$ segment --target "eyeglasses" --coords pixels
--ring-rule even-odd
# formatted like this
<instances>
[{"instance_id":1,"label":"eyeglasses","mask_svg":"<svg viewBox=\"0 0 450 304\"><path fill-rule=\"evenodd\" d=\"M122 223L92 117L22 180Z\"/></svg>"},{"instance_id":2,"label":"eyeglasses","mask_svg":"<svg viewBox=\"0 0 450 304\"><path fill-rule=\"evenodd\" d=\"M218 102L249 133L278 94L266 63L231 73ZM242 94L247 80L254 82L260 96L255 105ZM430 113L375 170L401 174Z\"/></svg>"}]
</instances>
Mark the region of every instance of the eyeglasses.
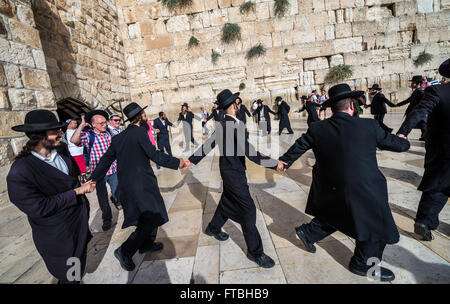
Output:
<instances>
[{"instance_id":1,"label":"eyeglasses","mask_svg":"<svg viewBox=\"0 0 450 304\"><path fill-rule=\"evenodd\" d=\"M107 123L105 120L104 122L98 123L93 123L96 124L103 125L107 125Z\"/></svg>"},{"instance_id":2,"label":"eyeglasses","mask_svg":"<svg viewBox=\"0 0 450 304\"><path fill-rule=\"evenodd\" d=\"M116 122L120 122L122 120L120 119L112 119L112 121Z\"/></svg>"}]
</instances>

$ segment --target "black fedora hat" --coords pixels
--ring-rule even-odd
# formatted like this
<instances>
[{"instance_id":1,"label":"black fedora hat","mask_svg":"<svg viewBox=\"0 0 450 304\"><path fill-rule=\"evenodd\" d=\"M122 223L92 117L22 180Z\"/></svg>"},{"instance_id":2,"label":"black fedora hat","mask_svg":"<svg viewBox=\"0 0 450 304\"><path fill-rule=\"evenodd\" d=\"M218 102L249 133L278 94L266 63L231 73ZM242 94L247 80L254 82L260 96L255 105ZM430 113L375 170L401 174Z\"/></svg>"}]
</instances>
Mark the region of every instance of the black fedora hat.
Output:
<instances>
[{"instance_id":1,"label":"black fedora hat","mask_svg":"<svg viewBox=\"0 0 450 304\"><path fill-rule=\"evenodd\" d=\"M256 104L261 104L264 102L260 99L259 98L256 102L258 103Z\"/></svg>"},{"instance_id":2,"label":"black fedora hat","mask_svg":"<svg viewBox=\"0 0 450 304\"><path fill-rule=\"evenodd\" d=\"M48 130L57 129L62 128L66 124L63 122L59 122L54 113L48 110L42 110L34 110L27 113L24 120L24 124L15 126L12 127L12 130L19 132L24 132L28 133L41 132Z\"/></svg>"},{"instance_id":3,"label":"black fedora hat","mask_svg":"<svg viewBox=\"0 0 450 304\"><path fill-rule=\"evenodd\" d=\"M103 116L107 121L109 118L109 116L107 112L103 110L93 110L87 113L86 112L85 118L86 122L90 124L94 115L99 115Z\"/></svg>"},{"instance_id":4,"label":"black fedora hat","mask_svg":"<svg viewBox=\"0 0 450 304\"><path fill-rule=\"evenodd\" d=\"M281 96L277 96L275 99L276 102L281 101L282 101L282 97Z\"/></svg>"},{"instance_id":5,"label":"black fedora hat","mask_svg":"<svg viewBox=\"0 0 450 304\"><path fill-rule=\"evenodd\" d=\"M187 102L183 103L181 107L186 106L188 108L189 107L187 103L185 103Z\"/></svg>"},{"instance_id":6,"label":"black fedora hat","mask_svg":"<svg viewBox=\"0 0 450 304\"><path fill-rule=\"evenodd\" d=\"M149 106L146 106L143 108L140 107L137 103L133 102L129 104L122 110L127 118L128 119L124 121L126 122L128 121L137 115L146 108Z\"/></svg>"},{"instance_id":7,"label":"black fedora hat","mask_svg":"<svg viewBox=\"0 0 450 304\"><path fill-rule=\"evenodd\" d=\"M378 90L382 90L381 86L380 88L378 84L373 84L371 88L369 88L369 90L373 89Z\"/></svg>"},{"instance_id":8,"label":"black fedora hat","mask_svg":"<svg viewBox=\"0 0 450 304\"><path fill-rule=\"evenodd\" d=\"M450 59L447 59L441 64L438 71L439 71L439 74L446 78L450 78Z\"/></svg>"},{"instance_id":9,"label":"black fedora hat","mask_svg":"<svg viewBox=\"0 0 450 304\"><path fill-rule=\"evenodd\" d=\"M364 95L364 91L352 91L349 85L344 83L343 84L339 84L332 87L328 90L329 99L323 103L324 108L325 107L330 107L335 103L340 100L347 98L352 98L356 99Z\"/></svg>"},{"instance_id":10,"label":"black fedora hat","mask_svg":"<svg viewBox=\"0 0 450 304\"><path fill-rule=\"evenodd\" d=\"M309 98L305 95L302 95L301 98L302 100L306 100Z\"/></svg>"},{"instance_id":11,"label":"black fedora hat","mask_svg":"<svg viewBox=\"0 0 450 304\"><path fill-rule=\"evenodd\" d=\"M232 103L236 100L240 93L238 92L233 94L229 89L224 89L226 90L222 90L217 96L217 99L219 106L220 109L224 109L226 108Z\"/></svg>"},{"instance_id":12,"label":"black fedora hat","mask_svg":"<svg viewBox=\"0 0 450 304\"><path fill-rule=\"evenodd\" d=\"M422 75L414 75L410 81L411 82L421 83L423 80L423 79Z\"/></svg>"}]
</instances>

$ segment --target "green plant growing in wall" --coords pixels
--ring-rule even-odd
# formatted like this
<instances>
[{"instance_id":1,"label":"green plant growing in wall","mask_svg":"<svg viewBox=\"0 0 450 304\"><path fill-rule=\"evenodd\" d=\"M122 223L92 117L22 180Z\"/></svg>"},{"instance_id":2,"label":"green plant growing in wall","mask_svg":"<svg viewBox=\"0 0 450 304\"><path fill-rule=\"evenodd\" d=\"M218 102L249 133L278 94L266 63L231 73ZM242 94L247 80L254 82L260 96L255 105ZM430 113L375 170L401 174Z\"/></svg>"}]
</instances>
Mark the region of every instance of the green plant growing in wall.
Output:
<instances>
[{"instance_id":1,"label":"green plant growing in wall","mask_svg":"<svg viewBox=\"0 0 450 304\"><path fill-rule=\"evenodd\" d=\"M196 37L192 36L191 37L188 43L188 47L190 48L195 47L199 45L199 41Z\"/></svg>"},{"instance_id":2,"label":"green plant growing in wall","mask_svg":"<svg viewBox=\"0 0 450 304\"><path fill-rule=\"evenodd\" d=\"M422 52L414 61L415 66L419 66L423 65L432 60L433 56L434 55L424 52Z\"/></svg>"},{"instance_id":3,"label":"green plant growing in wall","mask_svg":"<svg viewBox=\"0 0 450 304\"><path fill-rule=\"evenodd\" d=\"M247 59L251 59L255 57L263 56L266 52L266 50L264 46L260 43L258 45L254 46L247 52L246 57Z\"/></svg>"},{"instance_id":4,"label":"green plant growing in wall","mask_svg":"<svg viewBox=\"0 0 450 304\"><path fill-rule=\"evenodd\" d=\"M286 13L288 10L289 4L290 6L289 0L275 0L274 5L274 13L276 17L283 17Z\"/></svg>"},{"instance_id":5,"label":"green plant growing in wall","mask_svg":"<svg viewBox=\"0 0 450 304\"><path fill-rule=\"evenodd\" d=\"M165 6L170 10L174 10L178 7L182 8L185 7L191 6L193 0L161 0L162 4Z\"/></svg>"},{"instance_id":6,"label":"green plant growing in wall","mask_svg":"<svg viewBox=\"0 0 450 304\"><path fill-rule=\"evenodd\" d=\"M328 81L336 82L344 80L350 78L353 74L353 72L350 65L338 65L333 67L329 70L329 71L326 78Z\"/></svg>"},{"instance_id":7,"label":"green plant growing in wall","mask_svg":"<svg viewBox=\"0 0 450 304\"><path fill-rule=\"evenodd\" d=\"M243 83L240 83L239 87L239 91L241 91L245 89L246 87L245 83L241 82Z\"/></svg>"},{"instance_id":8,"label":"green plant growing in wall","mask_svg":"<svg viewBox=\"0 0 450 304\"><path fill-rule=\"evenodd\" d=\"M256 6L254 2L250 1L246 1L248 2L244 2L240 7L240 13L243 14L247 14L251 11L255 11L256 10Z\"/></svg>"},{"instance_id":9,"label":"green plant growing in wall","mask_svg":"<svg viewBox=\"0 0 450 304\"><path fill-rule=\"evenodd\" d=\"M211 60L213 64L216 64L217 61L220 56L221 55L217 52L213 50L212 51L211 56Z\"/></svg>"},{"instance_id":10,"label":"green plant growing in wall","mask_svg":"<svg viewBox=\"0 0 450 304\"><path fill-rule=\"evenodd\" d=\"M224 25L222 31L222 41L226 43L230 43L241 39L241 29L239 25L237 24L232 24L228 23Z\"/></svg>"}]
</instances>

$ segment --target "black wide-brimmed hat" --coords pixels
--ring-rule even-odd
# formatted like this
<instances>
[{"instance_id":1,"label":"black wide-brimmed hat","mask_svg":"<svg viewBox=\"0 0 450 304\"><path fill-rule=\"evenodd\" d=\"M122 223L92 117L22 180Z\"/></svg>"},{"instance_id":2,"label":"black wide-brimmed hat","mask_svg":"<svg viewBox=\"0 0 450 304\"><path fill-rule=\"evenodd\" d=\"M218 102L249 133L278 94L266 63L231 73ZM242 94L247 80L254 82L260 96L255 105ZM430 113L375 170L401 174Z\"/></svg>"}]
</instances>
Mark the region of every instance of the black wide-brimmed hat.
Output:
<instances>
[{"instance_id":1,"label":"black wide-brimmed hat","mask_svg":"<svg viewBox=\"0 0 450 304\"><path fill-rule=\"evenodd\" d=\"M186 106L188 108L189 107L187 103L183 103L181 107Z\"/></svg>"},{"instance_id":2,"label":"black wide-brimmed hat","mask_svg":"<svg viewBox=\"0 0 450 304\"><path fill-rule=\"evenodd\" d=\"M261 104L264 102L260 99L259 98L256 102L258 103L256 104Z\"/></svg>"},{"instance_id":3,"label":"black wide-brimmed hat","mask_svg":"<svg viewBox=\"0 0 450 304\"><path fill-rule=\"evenodd\" d=\"M450 59L448 59L442 63L439 68L439 74L443 76L443 77L450 78Z\"/></svg>"},{"instance_id":4,"label":"black wide-brimmed hat","mask_svg":"<svg viewBox=\"0 0 450 304\"><path fill-rule=\"evenodd\" d=\"M282 97L281 96L277 96L275 99L276 102L281 101L282 101Z\"/></svg>"},{"instance_id":5,"label":"black wide-brimmed hat","mask_svg":"<svg viewBox=\"0 0 450 304\"><path fill-rule=\"evenodd\" d=\"M423 79L422 75L414 75L410 81L411 82L421 83L423 80Z\"/></svg>"},{"instance_id":6,"label":"black wide-brimmed hat","mask_svg":"<svg viewBox=\"0 0 450 304\"><path fill-rule=\"evenodd\" d=\"M24 132L28 133L41 132L48 130L59 129L66 125L64 122L59 122L54 113L48 110L34 110L27 113L24 120L24 124L15 126L12 127L12 130L19 132Z\"/></svg>"},{"instance_id":7,"label":"black wide-brimmed hat","mask_svg":"<svg viewBox=\"0 0 450 304\"><path fill-rule=\"evenodd\" d=\"M138 103L132 102L123 109L123 111L124 113L127 118L128 119L124 121L126 122L133 118L140 113L146 108L149 106L144 106L146 107L142 108L137 104Z\"/></svg>"},{"instance_id":8,"label":"black wide-brimmed hat","mask_svg":"<svg viewBox=\"0 0 450 304\"><path fill-rule=\"evenodd\" d=\"M371 88L369 88L369 90L373 89L378 90L382 90L381 86L380 88L378 84L373 84Z\"/></svg>"},{"instance_id":9,"label":"black wide-brimmed hat","mask_svg":"<svg viewBox=\"0 0 450 304\"><path fill-rule=\"evenodd\" d=\"M226 90L222 90L217 96L217 99L219 106L220 109L224 109L228 107L229 105L235 101L240 94L239 92L233 94L229 89L224 89Z\"/></svg>"},{"instance_id":10,"label":"black wide-brimmed hat","mask_svg":"<svg viewBox=\"0 0 450 304\"><path fill-rule=\"evenodd\" d=\"M305 95L302 95L301 98L302 100L306 100L309 98Z\"/></svg>"},{"instance_id":11,"label":"black wide-brimmed hat","mask_svg":"<svg viewBox=\"0 0 450 304\"><path fill-rule=\"evenodd\" d=\"M93 110L87 113L86 112L85 118L86 122L90 124L92 123L92 120L93 116L98 115L104 116L107 121L109 118L109 116L107 112L103 110Z\"/></svg>"},{"instance_id":12,"label":"black wide-brimmed hat","mask_svg":"<svg viewBox=\"0 0 450 304\"><path fill-rule=\"evenodd\" d=\"M333 106L333 104L340 100L347 98L352 98L356 99L364 95L364 91L352 91L349 85L344 83L343 84L339 84L332 87L328 90L329 99L324 102L323 105L325 107L329 107Z\"/></svg>"}]
</instances>

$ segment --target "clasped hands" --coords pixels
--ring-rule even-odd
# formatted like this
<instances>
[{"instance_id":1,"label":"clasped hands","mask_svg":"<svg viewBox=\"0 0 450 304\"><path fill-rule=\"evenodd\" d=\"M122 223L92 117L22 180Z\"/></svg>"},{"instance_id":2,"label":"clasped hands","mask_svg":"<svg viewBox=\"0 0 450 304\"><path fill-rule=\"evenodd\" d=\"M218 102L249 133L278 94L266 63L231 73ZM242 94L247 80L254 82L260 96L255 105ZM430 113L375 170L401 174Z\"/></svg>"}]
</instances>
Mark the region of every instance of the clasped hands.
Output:
<instances>
[{"instance_id":1,"label":"clasped hands","mask_svg":"<svg viewBox=\"0 0 450 304\"><path fill-rule=\"evenodd\" d=\"M182 158L180 158L180 160L179 169L184 170L184 171L188 169L191 164L192 163L188 160L186 160Z\"/></svg>"},{"instance_id":2,"label":"clasped hands","mask_svg":"<svg viewBox=\"0 0 450 304\"><path fill-rule=\"evenodd\" d=\"M279 172L285 172L286 170L285 165L286 167L287 163L280 160L278 160L278 162L276 170Z\"/></svg>"},{"instance_id":3,"label":"clasped hands","mask_svg":"<svg viewBox=\"0 0 450 304\"><path fill-rule=\"evenodd\" d=\"M96 186L96 182L91 180L90 180L79 187L74 189L76 195L80 195L93 192Z\"/></svg>"}]
</instances>

